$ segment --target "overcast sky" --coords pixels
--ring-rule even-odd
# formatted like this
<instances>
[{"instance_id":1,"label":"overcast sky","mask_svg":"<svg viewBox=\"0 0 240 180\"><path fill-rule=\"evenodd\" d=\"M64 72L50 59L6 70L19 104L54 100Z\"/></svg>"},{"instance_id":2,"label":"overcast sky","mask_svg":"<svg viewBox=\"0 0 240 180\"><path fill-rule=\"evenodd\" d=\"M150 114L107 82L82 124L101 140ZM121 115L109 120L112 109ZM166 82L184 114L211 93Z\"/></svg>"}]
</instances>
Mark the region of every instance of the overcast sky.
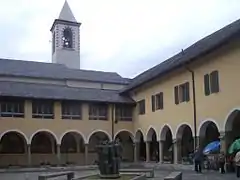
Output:
<instances>
[{"instance_id":1,"label":"overcast sky","mask_svg":"<svg viewBox=\"0 0 240 180\"><path fill-rule=\"evenodd\" d=\"M125 77L133 77L147 69L163 61L189 46L193 43L207 35L240 18L240 0L203 0L199 1L191 0L67 0L77 20L82 23L81 30L81 67L84 69L90 69L108 71L114 71ZM0 53L0 57L36 61L51 62L51 34L49 30L55 18L58 17L65 0L1 0L0 13L0 22L1 26L0 31L1 36Z\"/></svg>"}]
</instances>

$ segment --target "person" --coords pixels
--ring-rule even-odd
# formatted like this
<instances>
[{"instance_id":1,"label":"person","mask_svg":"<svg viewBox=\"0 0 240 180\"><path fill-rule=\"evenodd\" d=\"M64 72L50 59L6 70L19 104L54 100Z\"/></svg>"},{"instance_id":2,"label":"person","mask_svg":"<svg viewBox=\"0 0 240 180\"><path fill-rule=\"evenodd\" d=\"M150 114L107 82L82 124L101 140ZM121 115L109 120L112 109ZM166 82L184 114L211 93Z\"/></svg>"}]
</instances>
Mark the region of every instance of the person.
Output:
<instances>
[{"instance_id":1,"label":"person","mask_svg":"<svg viewBox=\"0 0 240 180\"><path fill-rule=\"evenodd\" d=\"M195 170L198 174L198 172L201 173L202 171L202 167L201 167L203 159L203 155L204 157L203 152L199 147L197 147L195 152L194 155Z\"/></svg>"},{"instance_id":2,"label":"person","mask_svg":"<svg viewBox=\"0 0 240 180\"><path fill-rule=\"evenodd\" d=\"M218 160L220 168L221 175L222 174L226 173L225 172L225 156L224 152L221 152L219 155Z\"/></svg>"},{"instance_id":3,"label":"person","mask_svg":"<svg viewBox=\"0 0 240 180\"><path fill-rule=\"evenodd\" d=\"M239 179L240 175L240 151L238 151L235 156L234 160L235 160L236 171L236 175Z\"/></svg>"}]
</instances>

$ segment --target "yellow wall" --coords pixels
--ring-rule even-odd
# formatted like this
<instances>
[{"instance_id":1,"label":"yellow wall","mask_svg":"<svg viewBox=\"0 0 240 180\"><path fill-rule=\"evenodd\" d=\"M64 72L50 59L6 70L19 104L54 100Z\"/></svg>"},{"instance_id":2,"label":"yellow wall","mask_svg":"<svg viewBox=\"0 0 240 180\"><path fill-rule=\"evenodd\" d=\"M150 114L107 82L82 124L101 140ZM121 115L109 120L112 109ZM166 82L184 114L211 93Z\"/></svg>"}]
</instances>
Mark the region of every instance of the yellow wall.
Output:
<instances>
[{"instance_id":1,"label":"yellow wall","mask_svg":"<svg viewBox=\"0 0 240 180\"><path fill-rule=\"evenodd\" d=\"M240 74L239 68L240 66L240 44L236 42L232 42L224 46L212 53L199 59L198 63L191 64L190 67L195 71L196 97L197 123L197 135L199 135L199 130L201 125L208 120L215 122L220 131L224 131L225 122L229 114L234 109L239 108L240 100L239 94L240 90L240 85L238 81ZM184 69L178 69L178 70L161 78L140 87L132 92L134 100L138 101L144 99L146 100L146 111L145 115L137 115L137 109L135 109L135 114L136 118L134 122L134 128L135 132L139 129L141 129L144 135L144 139L146 140L147 133L150 128L153 127L157 134L157 138L159 141L161 131L164 125L169 125L173 134L173 138L176 138L176 133L181 124L187 124L192 128L192 132L194 133L193 116L193 107L192 84L191 73ZM220 92L209 96L205 96L204 89L204 75L215 70L219 70L219 80ZM190 101L181 103L176 106L174 99L174 87L187 81L190 83ZM164 94L164 109L152 112L151 103L151 96L162 91Z\"/></svg>"},{"instance_id":2,"label":"yellow wall","mask_svg":"<svg viewBox=\"0 0 240 180\"><path fill-rule=\"evenodd\" d=\"M42 119L32 118L32 111L31 100L27 100L25 103L25 118L6 118L0 117L0 126L1 138L7 131L16 131L22 133L26 139L29 145L34 134L40 131L45 131L51 133L56 138L57 144L61 144L61 140L64 134L68 132L78 132L83 138L86 144L88 143L91 135L95 132L102 131L106 133L111 140L112 125L111 112L112 105L109 105L109 118L107 121L93 120L89 120L88 111L88 104L84 103L82 108L83 116L82 120L73 120L61 119L61 106L60 102L55 102L54 108L55 112L55 119ZM133 130L133 122L119 121L114 127L115 134L121 131L126 130L132 132Z\"/></svg>"}]
</instances>

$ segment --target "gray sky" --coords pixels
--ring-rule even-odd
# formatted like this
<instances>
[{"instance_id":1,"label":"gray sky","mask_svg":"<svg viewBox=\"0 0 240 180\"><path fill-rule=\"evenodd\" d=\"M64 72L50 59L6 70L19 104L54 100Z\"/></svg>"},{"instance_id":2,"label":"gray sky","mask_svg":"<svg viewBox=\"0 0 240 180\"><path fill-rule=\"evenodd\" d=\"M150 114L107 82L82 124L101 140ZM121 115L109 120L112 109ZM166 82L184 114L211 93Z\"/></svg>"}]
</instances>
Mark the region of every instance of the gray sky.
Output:
<instances>
[{"instance_id":1,"label":"gray sky","mask_svg":"<svg viewBox=\"0 0 240 180\"><path fill-rule=\"evenodd\" d=\"M81 35L81 65L83 69L90 69L108 71L114 71L125 77L133 77L145 70L161 62L177 53L203 37L240 18L240 0L203 0L199 1L191 0L89 0L67 0L77 20L82 23L80 35ZM49 30L55 18L57 18L64 3L64 0L1 0L0 13L0 22L1 26L0 31L1 36L0 53L0 57L36 61L51 62L51 34Z\"/></svg>"}]
</instances>

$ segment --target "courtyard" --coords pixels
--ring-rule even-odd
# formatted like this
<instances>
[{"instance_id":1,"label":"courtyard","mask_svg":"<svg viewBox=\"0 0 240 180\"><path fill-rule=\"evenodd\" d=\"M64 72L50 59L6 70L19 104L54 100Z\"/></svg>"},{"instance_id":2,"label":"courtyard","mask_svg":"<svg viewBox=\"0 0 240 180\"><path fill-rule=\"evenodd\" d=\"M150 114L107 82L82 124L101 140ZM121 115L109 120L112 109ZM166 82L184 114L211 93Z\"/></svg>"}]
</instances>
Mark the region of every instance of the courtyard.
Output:
<instances>
[{"instance_id":1,"label":"courtyard","mask_svg":"<svg viewBox=\"0 0 240 180\"><path fill-rule=\"evenodd\" d=\"M217 172L209 171L203 171L203 173L202 174L198 174L193 171L189 170L183 170L183 180L224 180L229 179L233 180L238 178L235 177L235 174L223 174L223 175ZM18 173L14 172L16 173L0 173L0 179L3 180L37 180L39 174L42 174L42 172L33 172L23 173L25 172ZM166 170L157 169L155 172L155 178L152 179L154 179L163 180L165 176L166 176L172 171L170 170L164 169ZM97 173L97 171L95 170L82 170L80 171L73 171L75 172L75 176L82 176L89 175ZM52 180L65 180L65 178L52 178Z\"/></svg>"}]
</instances>

